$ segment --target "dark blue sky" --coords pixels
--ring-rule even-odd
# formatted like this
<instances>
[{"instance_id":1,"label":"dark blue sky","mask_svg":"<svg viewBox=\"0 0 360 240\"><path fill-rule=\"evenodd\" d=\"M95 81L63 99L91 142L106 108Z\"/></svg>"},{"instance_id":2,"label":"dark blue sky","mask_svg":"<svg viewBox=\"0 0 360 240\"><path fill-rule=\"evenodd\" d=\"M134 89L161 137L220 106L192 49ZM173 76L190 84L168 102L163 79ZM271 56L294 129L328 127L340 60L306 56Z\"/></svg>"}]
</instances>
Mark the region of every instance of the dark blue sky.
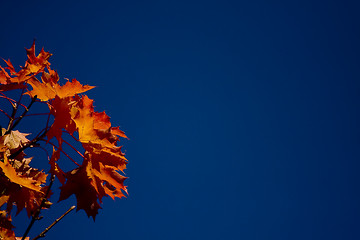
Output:
<instances>
[{"instance_id":1,"label":"dark blue sky","mask_svg":"<svg viewBox=\"0 0 360 240\"><path fill-rule=\"evenodd\" d=\"M128 240L161 239L275 239L360 239L360 196L359 192L360 148L360 89L359 76L360 4L354 1L115 1L38 1L1 2L1 17L0 58L11 59L15 66L22 65L26 59L24 47L30 48L34 37L39 51L41 46L55 55L51 59L52 66L62 77L78 79L81 83L98 86L87 94L94 99L97 112L106 110L114 125L120 125L131 140L122 142L129 162L127 171L129 195L128 199L106 199L95 223L82 211L70 215L48 233L48 239L124 239ZM34 227L30 236L35 236L74 202L74 197L43 213L45 218ZM17 224L17 231L22 234L29 221L20 213Z\"/></svg>"}]
</instances>

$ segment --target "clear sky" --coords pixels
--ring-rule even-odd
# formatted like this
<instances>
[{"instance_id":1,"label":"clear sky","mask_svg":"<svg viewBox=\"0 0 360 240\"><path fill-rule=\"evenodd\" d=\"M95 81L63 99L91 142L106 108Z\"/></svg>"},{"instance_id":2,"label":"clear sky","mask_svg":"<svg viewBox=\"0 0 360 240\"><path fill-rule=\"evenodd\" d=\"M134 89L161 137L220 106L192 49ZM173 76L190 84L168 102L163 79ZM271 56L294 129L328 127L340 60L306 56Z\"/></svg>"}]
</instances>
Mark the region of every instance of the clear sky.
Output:
<instances>
[{"instance_id":1,"label":"clear sky","mask_svg":"<svg viewBox=\"0 0 360 240\"><path fill-rule=\"evenodd\" d=\"M119 125L131 139L122 142L129 162L126 172L129 195L127 199L106 199L95 223L82 211L71 214L47 234L48 239L122 239L126 240L167 239L245 240L262 239L280 240L297 239L360 239L360 126L360 73L359 69L360 58L360 5L358 1L225 1L170 1L32 1L1 1L0 57L12 60L15 66L22 65L26 59L24 47L29 48L35 38L38 51L42 47L54 54L51 59L52 66L62 77L78 79L82 83L98 87L88 92L89 97L95 99L96 111L106 111L114 125ZM43 212L44 217L32 230L29 236L36 236L76 200L72 198L58 204L53 209ZM18 235L22 234L29 221L22 212L16 219ZM34 158L34 162L47 168L45 160ZM58 201L55 193L52 201Z\"/></svg>"}]
</instances>

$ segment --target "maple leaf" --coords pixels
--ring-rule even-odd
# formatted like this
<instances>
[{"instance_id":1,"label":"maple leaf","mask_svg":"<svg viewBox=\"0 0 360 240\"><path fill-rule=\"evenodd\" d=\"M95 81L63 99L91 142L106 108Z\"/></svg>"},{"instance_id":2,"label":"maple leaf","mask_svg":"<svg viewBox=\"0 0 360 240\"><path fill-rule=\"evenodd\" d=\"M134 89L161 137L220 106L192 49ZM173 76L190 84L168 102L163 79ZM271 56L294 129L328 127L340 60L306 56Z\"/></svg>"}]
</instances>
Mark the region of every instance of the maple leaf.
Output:
<instances>
[{"instance_id":1,"label":"maple leaf","mask_svg":"<svg viewBox=\"0 0 360 240\"><path fill-rule=\"evenodd\" d=\"M9 59L8 61L4 60L8 66L5 69L0 66L0 91L8 91L10 90L26 88L26 85L27 81L32 80L33 82L38 81L34 76L44 71L46 67L50 69L50 64L48 60L52 54L45 52L43 48L37 57L35 54L35 41L30 49L26 49L28 58L24 66L20 71L16 72L12 64ZM10 71L11 77L6 71L6 69Z\"/></svg>"},{"instance_id":2,"label":"maple leaf","mask_svg":"<svg viewBox=\"0 0 360 240\"><path fill-rule=\"evenodd\" d=\"M26 49L27 55L28 58L26 62L25 67L27 69L32 73L37 73L45 68L45 66L50 66L50 64L48 61L48 60L52 54L48 53L50 52L45 52L43 48L42 49L38 56L35 55L35 41L34 41L31 47L32 48Z\"/></svg>"},{"instance_id":3,"label":"maple leaf","mask_svg":"<svg viewBox=\"0 0 360 240\"><path fill-rule=\"evenodd\" d=\"M117 171L122 171L126 168L127 160L122 152L120 147L115 149L111 148L99 148L99 145L91 145L93 146L86 145L85 147L86 151L84 157L84 161L88 162L89 168L88 166L87 170L92 172L87 175L93 175L98 178L92 178L93 180L92 185L98 189L99 194L104 193L108 195L114 199L115 196L120 198L125 196L124 195L121 190L127 193L126 187L122 184L126 178L118 173ZM101 193L97 186L101 186Z\"/></svg>"},{"instance_id":4,"label":"maple leaf","mask_svg":"<svg viewBox=\"0 0 360 240\"><path fill-rule=\"evenodd\" d=\"M6 91L18 89L22 89L26 88L26 85L22 82L18 82L13 79L6 71L5 69L9 69L11 74L14 75L16 75L17 74L9 59L8 61L4 60L7 64L9 66L4 69L4 68L0 66L0 91Z\"/></svg>"},{"instance_id":5,"label":"maple leaf","mask_svg":"<svg viewBox=\"0 0 360 240\"><path fill-rule=\"evenodd\" d=\"M9 156L14 153L16 152L28 143L29 143L29 140L25 137L29 135L30 134L25 134L20 132L16 130L14 131L10 131L9 133L5 134L6 133L6 129L2 128L1 131L2 135L0 138L0 156L1 158L5 157L2 155L6 155ZM25 155L22 151L15 157L14 161L18 160L23 161Z\"/></svg>"},{"instance_id":6,"label":"maple leaf","mask_svg":"<svg viewBox=\"0 0 360 240\"><path fill-rule=\"evenodd\" d=\"M103 165L115 167L118 170L122 171L126 168L127 160L121 150L121 147L114 147L110 148L95 144L84 144L84 147L86 151L85 155L86 154L90 154L88 155L90 159L90 160L97 169L99 169L99 163L102 163Z\"/></svg>"},{"instance_id":7,"label":"maple leaf","mask_svg":"<svg viewBox=\"0 0 360 240\"><path fill-rule=\"evenodd\" d=\"M104 113L98 113L94 111L93 100L89 98L85 95L78 100L76 106L75 104L71 110L71 114L76 126L79 133L79 140L83 143L97 143L109 147L114 147L119 139L117 136L119 136L127 138L123 131L122 131L117 127L111 127L110 118Z\"/></svg>"},{"instance_id":8,"label":"maple leaf","mask_svg":"<svg viewBox=\"0 0 360 240\"><path fill-rule=\"evenodd\" d=\"M111 137L117 136L124 137L122 138L127 138L127 137L123 131L118 128L120 127L111 127L110 117L104 112L93 112L94 124L94 129L99 130L100 130L99 133L102 132L108 132L113 136ZM114 139L118 140L120 139L116 138Z\"/></svg>"},{"instance_id":9,"label":"maple leaf","mask_svg":"<svg viewBox=\"0 0 360 240\"><path fill-rule=\"evenodd\" d=\"M77 98L77 102L76 106L73 106L71 110L71 115L76 125L77 130L79 134L79 141L83 142L96 141L98 137L97 137L95 132L94 129L94 120L92 116L92 115L94 111L93 104L93 100L89 99L86 95L81 98Z\"/></svg>"},{"instance_id":10,"label":"maple leaf","mask_svg":"<svg viewBox=\"0 0 360 240\"><path fill-rule=\"evenodd\" d=\"M2 184L0 187L0 191L9 197L7 201L7 212L11 212L12 207L15 203L17 207L17 213L19 213L22 209L26 208L29 217L30 215L39 208L41 201L46 191L47 187L40 186L46 182L46 174L33 168L25 168L23 164L20 168L15 168L9 161L6 155L4 155L4 162L0 161L0 181Z\"/></svg>"},{"instance_id":11,"label":"maple leaf","mask_svg":"<svg viewBox=\"0 0 360 240\"><path fill-rule=\"evenodd\" d=\"M5 69L9 70L11 75L15 75L16 73L16 72L10 60L4 60L7 65L4 70L4 68L0 66L0 82L1 84L5 84L9 83L11 78L9 74L7 73Z\"/></svg>"},{"instance_id":12,"label":"maple leaf","mask_svg":"<svg viewBox=\"0 0 360 240\"><path fill-rule=\"evenodd\" d=\"M43 180L45 179L41 178L39 183L36 179L34 179L27 176L21 175L17 173L15 169L9 162L5 154L4 158L4 162L0 161L0 168L3 174L12 182L24 187L40 192L42 191L40 185L44 183Z\"/></svg>"},{"instance_id":13,"label":"maple leaf","mask_svg":"<svg viewBox=\"0 0 360 240\"><path fill-rule=\"evenodd\" d=\"M16 72L14 67L10 60L11 59L5 60L4 58L4 60L7 65L7 67L4 67L10 71L11 75L16 75L17 72Z\"/></svg>"},{"instance_id":14,"label":"maple leaf","mask_svg":"<svg viewBox=\"0 0 360 240\"><path fill-rule=\"evenodd\" d=\"M65 129L68 133L73 134L76 130L76 126L71 117L70 111L71 111L72 106L75 102L74 103L73 98L69 97L61 99L60 98L56 96L54 99L48 102L48 107L49 105L50 112L54 117L54 121L52 125L47 133L48 140L51 140L55 136L59 143L59 145L61 145L62 139L62 129Z\"/></svg>"},{"instance_id":15,"label":"maple leaf","mask_svg":"<svg viewBox=\"0 0 360 240\"><path fill-rule=\"evenodd\" d=\"M18 131L17 130L13 131L12 131L8 134L4 135L4 134L6 131L6 129L2 128L2 132L0 140L1 144L5 145L6 146L10 149L15 149L24 146L24 144L28 143L30 141L25 137L29 135L30 134L25 134Z\"/></svg>"},{"instance_id":16,"label":"maple leaf","mask_svg":"<svg viewBox=\"0 0 360 240\"><path fill-rule=\"evenodd\" d=\"M35 78L29 78L28 83L32 86L33 90L26 93L32 96L37 96L40 100L45 101L55 98L55 96L62 98L73 96L76 94L82 93L94 88L93 86L85 85L80 84L76 79L67 82L62 86L56 82L52 81L45 81L46 77L42 77L43 82L41 82ZM50 75L49 79L53 80L54 78L58 80L58 76L56 72L53 72L48 75ZM55 74L57 76L51 76L51 74Z\"/></svg>"},{"instance_id":17,"label":"maple leaf","mask_svg":"<svg viewBox=\"0 0 360 240\"><path fill-rule=\"evenodd\" d=\"M98 179L103 187L106 194L110 196L113 200L116 196L120 198L126 196L122 193L121 189L122 190L127 193L127 190L123 183L126 178L127 180L127 177L125 177L116 172L117 168L108 166L105 166L101 163L99 163L99 170L93 169L93 171L94 175L98 177Z\"/></svg>"},{"instance_id":18,"label":"maple leaf","mask_svg":"<svg viewBox=\"0 0 360 240\"><path fill-rule=\"evenodd\" d=\"M99 196L98 192L91 182L91 174L89 177L88 173L92 174L89 170L89 162L84 162L82 166L66 173L66 177L67 181L64 185L60 187L61 191L60 194L59 201L66 199L74 194L76 198L77 202L77 211L81 209L85 210L85 211L89 217L92 216L94 220L98 212L98 209L101 208L98 202Z\"/></svg>"},{"instance_id":19,"label":"maple leaf","mask_svg":"<svg viewBox=\"0 0 360 240\"><path fill-rule=\"evenodd\" d=\"M0 66L0 83L3 84L7 84L10 78L9 74L5 71L5 69Z\"/></svg>"}]
</instances>

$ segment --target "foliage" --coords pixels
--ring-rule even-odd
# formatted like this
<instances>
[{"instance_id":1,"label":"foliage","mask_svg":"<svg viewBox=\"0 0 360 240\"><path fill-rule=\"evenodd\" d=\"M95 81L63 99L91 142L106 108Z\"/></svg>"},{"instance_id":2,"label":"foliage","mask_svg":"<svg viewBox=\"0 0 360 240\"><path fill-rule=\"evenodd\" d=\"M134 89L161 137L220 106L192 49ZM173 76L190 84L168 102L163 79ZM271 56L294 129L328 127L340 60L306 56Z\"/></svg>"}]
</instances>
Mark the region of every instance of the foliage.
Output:
<instances>
[{"instance_id":1,"label":"foliage","mask_svg":"<svg viewBox=\"0 0 360 240\"><path fill-rule=\"evenodd\" d=\"M95 220L104 196L117 197L122 198L127 191L123 183L126 178L120 174L126 167L127 161L121 148L117 145L120 137L127 138L123 131L116 127L112 127L109 116L104 112L94 112L93 100L82 94L94 87L80 84L76 79L68 80L65 84L61 84L58 73L50 67L49 59L52 54L43 50L36 56L34 42L31 48L27 50L27 59L24 67L17 72L9 60L5 60L6 66L0 68L0 97L3 102L10 104L10 111L6 111L2 102L0 112L9 119L7 128L1 128L0 137L0 205L1 209L0 214L0 239L15 239L14 229L11 216L14 206L16 206L16 214L25 209L28 216L32 218L32 223L37 220L41 209L48 208L51 204L49 200L51 193L50 189L55 177L61 184L59 202L75 195L77 202L77 210L82 209ZM46 126L33 138L29 140L29 134L21 133L15 129L24 118L32 115L27 113L34 104L46 104L50 112L43 114L47 119ZM36 147L43 148L49 145L52 149L52 154L48 154L49 169L47 174L42 170L31 167L31 157L27 157L25 150ZM71 160L74 166L70 171L63 171L59 165L63 158ZM80 157L82 161L75 161L73 157L64 150L65 145L70 146ZM8 93L19 92L19 100L13 100ZM27 107L23 103L29 96L31 99ZM75 143L83 148L81 149L73 147ZM67 141L70 136L74 143ZM22 238L26 238L26 232Z\"/></svg>"}]
</instances>

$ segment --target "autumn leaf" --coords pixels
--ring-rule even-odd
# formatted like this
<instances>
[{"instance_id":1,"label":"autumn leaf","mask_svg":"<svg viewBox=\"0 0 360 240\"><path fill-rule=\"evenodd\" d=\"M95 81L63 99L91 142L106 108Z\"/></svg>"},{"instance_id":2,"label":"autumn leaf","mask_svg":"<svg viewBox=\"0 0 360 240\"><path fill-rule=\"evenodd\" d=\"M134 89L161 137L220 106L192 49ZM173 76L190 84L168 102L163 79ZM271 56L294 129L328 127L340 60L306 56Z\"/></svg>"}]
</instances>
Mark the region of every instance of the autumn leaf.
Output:
<instances>
[{"instance_id":1,"label":"autumn leaf","mask_svg":"<svg viewBox=\"0 0 360 240\"><path fill-rule=\"evenodd\" d=\"M10 196L7 200L7 207L6 211L10 213L14 204L17 206L17 214L25 207L29 217L30 215L38 209L47 187L40 186L46 182L46 174L33 168L29 167L25 167L24 164L17 167L13 167L17 165L15 165L10 163L10 162L5 153L3 161L4 162L0 161L0 183L1 181L0 191L6 196ZM11 160L12 162L17 161L15 160Z\"/></svg>"},{"instance_id":2,"label":"autumn leaf","mask_svg":"<svg viewBox=\"0 0 360 240\"><path fill-rule=\"evenodd\" d=\"M2 133L0 139L0 144L2 144L6 146L10 149L15 149L24 146L24 144L28 143L30 141L25 137L31 134L25 134L18 131L17 130L13 131L12 131L8 134L4 135L4 134L6 131L6 129L2 128Z\"/></svg>"},{"instance_id":3,"label":"autumn leaf","mask_svg":"<svg viewBox=\"0 0 360 240\"><path fill-rule=\"evenodd\" d=\"M71 81L66 82L65 84L61 86L58 82L54 82L50 81L48 82L44 81L45 78L43 77L43 82L41 82L35 78L33 78L29 79L28 83L32 86L33 90L28 92L27 94L31 96L37 96L37 98L43 101L47 101L56 97L57 95L59 98L63 98L73 96L76 94L82 93L94 88L93 86L83 85L79 83L75 78ZM52 76L49 77L51 78L55 78L56 80L56 77ZM58 75L57 74L56 71L54 74Z\"/></svg>"},{"instance_id":4,"label":"autumn leaf","mask_svg":"<svg viewBox=\"0 0 360 240\"><path fill-rule=\"evenodd\" d=\"M99 163L101 163L106 166L110 166L114 167L118 170L122 171L126 169L127 160L121 150L121 147L114 147L110 148L106 147L102 147L101 145L91 144L85 144L84 147L86 151L86 155L88 152L90 160L97 169L99 169Z\"/></svg>"},{"instance_id":5,"label":"autumn leaf","mask_svg":"<svg viewBox=\"0 0 360 240\"><path fill-rule=\"evenodd\" d=\"M123 131L122 131L117 127L111 127L110 118L104 113L98 113L94 111L93 100L89 99L86 95L79 99L76 105L74 105L71 111L72 118L76 124L77 129L79 133L79 140L83 143L97 143L109 147L114 147L119 139L117 136L123 137L127 138Z\"/></svg>"},{"instance_id":6,"label":"autumn leaf","mask_svg":"<svg viewBox=\"0 0 360 240\"><path fill-rule=\"evenodd\" d=\"M7 84L10 78L9 74L6 72L4 68L0 66L0 83L3 84Z\"/></svg>"},{"instance_id":7,"label":"autumn leaf","mask_svg":"<svg viewBox=\"0 0 360 240\"><path fill-rule=\"evenodd\" d=\"M77 130L79 134L79 141L82 142L96 141L98 137L97 137L95 132L94 129L94 120L92 116L92 115L94 111L93 104L93 100L89 99L86 95L81 98L77 98L77 104L72 107L71 112L71 116L74 121L76 125Z\"/></svg>"},{"instance_id":8,"label":"autumn leaf","mask_svg":"<svg viewBox=\"0 0 360 240\"><path fill-rule=\"evenodd\" d=\"M60 145L61 145L62 139L62 129L66 130L67 132L71 134L75 132L76 130L76 126L71 116L70 112L73 104L76 104L73 100L73 98L69 97L61 99L58 97L56 97L48 102L48 106L50 110L50 115L51 113L54 117L54 121L47 133L48 141L52 139L54 137L58 140L59 144Z\"/></svg>"},{"instance_id":9,"label":"autumn leaf","mask_svg":"<svg viewBox=\"0 0 360 240\"><path fill-rule=\"evenodd\" d=\"M99 170L93 169L92 170L94 174L98 179L103 187L106 194L110 196L112 198L118 197L120 198L126 196L122 193L121 189L122 190L127 194L127 190L123 183L126 178L127 180L127 177L125 177L116 172L117 168L109 166L105 166L101 163L99 163Z\"/></svg>"},{"instance_id":10,"label":"autumn leaf","mask_svg":"<svg viewBox=\"0 0 360 240\"><path fill-rule=\"evenodd\" d=\"M0 168L2 172L10 181L19 185L23 187L25 187L35 191L39 192L43 191L40 189L42 189L40 185L44 183L44 178L40 178L40 182L34 179L27 176L21 175L17 173L15 169L9 162L5 154L4 158L4 162L0 161Z\"/></svg>"},{"instance_id":11,"label":"autumn leaf","mask_svg":"<svg viewBox=\"0 0 360 240\"><path fill-rule=\"evenodd\" d=\"M37 57L35 54L35 40L32 45L31 48L27 49L26 50L28 58L27 63L26 61L25 68L26 68L32 73L37 73L44 69L46 66L50 66L50 64L48 61L48 60L52 54L48 53L50 52L45 52L43 48Z\"/></svg>"},{"instance_id":12,"label":"autumn leaf","mask_svg":"<svg viewBox=\"0 0 360 240\"><path fill-rule=\"evenodd\" d=\"M7 67L4 67L9 70L11 75L16 75L16 72L14 67L10 60L11 59L5 60L4 58L4 60L7 65Z\"/></svg>"},{"instance_id":13,"label":"autumn leaf","mask_svg":"<svg viewBox=\"0 0 360 240\"><path fill-rule=\"evenodd\" d=\"M77 211L82 209L86 212L89 217L92 216L94 221L99 209L101 208L98 202L100 196L101 201L101 196L91 182L92 181L88 174L92 171L88 171L89 167L88 162L84 162L82 166L66 173L67 180L65 184L60 187L61 191L59 201L65 200L69 197L74 194L76 198L77 202Z\"/></svg>"}]
</instances>

